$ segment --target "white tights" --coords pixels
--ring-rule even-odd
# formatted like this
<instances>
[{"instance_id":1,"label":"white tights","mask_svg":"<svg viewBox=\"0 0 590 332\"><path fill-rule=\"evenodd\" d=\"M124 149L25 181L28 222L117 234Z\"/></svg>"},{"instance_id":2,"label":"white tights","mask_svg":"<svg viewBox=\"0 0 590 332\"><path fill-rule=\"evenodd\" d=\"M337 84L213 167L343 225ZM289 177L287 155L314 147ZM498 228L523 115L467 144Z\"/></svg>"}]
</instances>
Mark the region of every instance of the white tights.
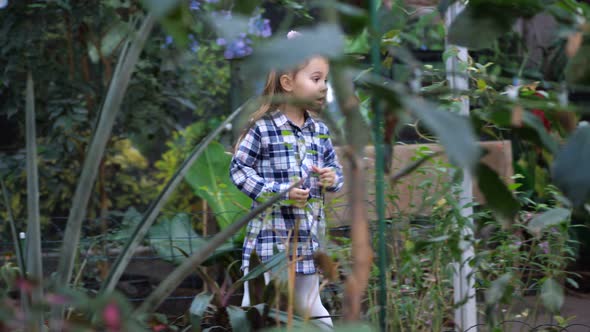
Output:
<instances>
[{"instance_id":1,"label":"white tights","mask_svg":"<svg viewBox=\"0 0 590 332\"><path fill-rule=\"evenodd\" d=\"M330 318L327 310L322 304L319 292L319 278L317 274L312 275L297 275L295 281L295 302L295 310L300 316L307 317L315 317L320 316L325 317L316 320L331 328L333 327L332 319ZM242 306L250 306L249 287L249 282L244 282L244 295L242 301ZM270 274L265 272L264 276L266 285L270 282ZM244 274L248 273L248 269L245 269Z\"/></svg>"}]
</instances>

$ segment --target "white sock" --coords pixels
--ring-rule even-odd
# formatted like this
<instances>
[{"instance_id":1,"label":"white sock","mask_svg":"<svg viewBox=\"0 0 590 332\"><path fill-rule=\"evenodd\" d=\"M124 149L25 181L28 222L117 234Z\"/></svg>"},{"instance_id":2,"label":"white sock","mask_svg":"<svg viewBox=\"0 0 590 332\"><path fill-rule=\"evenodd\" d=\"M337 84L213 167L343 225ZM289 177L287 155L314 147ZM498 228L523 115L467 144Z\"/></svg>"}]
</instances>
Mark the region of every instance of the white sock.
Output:
<instances>
[{"instance_id":1,"label":"white sock","mask_svg":"<svg viewBox=\"0 0 590 332\"><path fill-rule=\"evenodd\" d=\"M331 329L333 326L332 318L326 316L330 315L326 308L322 304L319 292L319 278L317 274L315 275L297 275L295 281L295 309L298 315L305 317L310 317L325 316L322 318L316 320L320 322ZM243 307L250 306L251 302L249 294L249 282L244 282L244 292L241 305ZM266 285L270 282L270 275L267 271L264 275ZM245 276L248 272L247 267L244 271Z\"/></svg>"},{"instance_id":2,"label":"white sock","mask_svg":"<svg viewBox=\"0 0 590 332\"><path fill-rule=\"evenodd\" d=\"M319 278L317 274L315 275L300 275L296 276L295 285L295 307L298 314L304 317L312 317L323 316L325 318L315 319L331 329L333 326L332 319L329 317L325 317L330 315L326 308L322 304L319 291Z\"/></svg>"}]
</instances>

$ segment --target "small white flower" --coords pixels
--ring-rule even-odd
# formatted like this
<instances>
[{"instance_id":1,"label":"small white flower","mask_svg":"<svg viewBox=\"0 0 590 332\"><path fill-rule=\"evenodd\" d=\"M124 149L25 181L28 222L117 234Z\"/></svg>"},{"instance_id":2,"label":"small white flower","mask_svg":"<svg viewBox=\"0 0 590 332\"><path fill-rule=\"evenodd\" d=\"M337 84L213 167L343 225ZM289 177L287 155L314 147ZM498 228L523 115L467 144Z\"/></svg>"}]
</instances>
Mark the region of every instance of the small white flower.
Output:
<instances>
[{"instance_id":1,"label":"small white flower","mask_svg":"<svg viewBox=\"0 0 590 332\"><path fill-rule=\"evenodd\" d=\"M294 30L292 30L288 32L287 37L289 39L291 39L301 36L301 33L298 32Z\"/></svg>"},{"instance_id":2,"label":"small white flower","mask_svg":"<svg viewBox=\"0 0 590 332\"><path fill-rule=\"evenodd\" d=\"M518 99L519 91L519 86L507 86L505 92L501 93L507 95L509 99L514 101Z\"/></svg>"},{"instance_id":3,"label":"small white flower","mask_svg":"<svg viewBox=\"0 0 590 332\"><path fill-rule=\"evenodd\" d=\"M227 123L224 127L225 130L227 131L231 131L232 129L232 125L231 123Z\"/></svg>"},{"instance_id":4,"label":"small white flower","mask_svg":"<svg viewBox=\"0 0 590 332\"><path fill-rule=\"evenodd\" d=\"M0 9L2 9L6 7L7 7L8 3L8 0L0 0Z\"/></svg>"}]
</instances>

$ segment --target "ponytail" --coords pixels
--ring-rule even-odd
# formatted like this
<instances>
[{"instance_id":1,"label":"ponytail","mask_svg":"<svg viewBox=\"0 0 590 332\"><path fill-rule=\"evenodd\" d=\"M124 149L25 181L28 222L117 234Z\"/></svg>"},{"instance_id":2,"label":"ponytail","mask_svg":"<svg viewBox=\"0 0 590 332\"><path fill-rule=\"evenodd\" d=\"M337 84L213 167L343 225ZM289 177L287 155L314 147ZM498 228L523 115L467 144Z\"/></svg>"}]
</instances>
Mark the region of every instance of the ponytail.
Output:
<instances>
[{"instance_id":1,"label":"ponytail","mask_svg":"<svg viewBox=\"0 0 590 332\"><path fill-rule=\"evenodd\" d=\"M267 76L266 82L261 96L260 105L250 118L245 129L238 139L235 148L237 151L239 144L255 123L269 113L277 109L280 105L274 99L276 95L284 93L280 83L280 77L285 73L272 70Z\"/></svg>"}]
</instances>

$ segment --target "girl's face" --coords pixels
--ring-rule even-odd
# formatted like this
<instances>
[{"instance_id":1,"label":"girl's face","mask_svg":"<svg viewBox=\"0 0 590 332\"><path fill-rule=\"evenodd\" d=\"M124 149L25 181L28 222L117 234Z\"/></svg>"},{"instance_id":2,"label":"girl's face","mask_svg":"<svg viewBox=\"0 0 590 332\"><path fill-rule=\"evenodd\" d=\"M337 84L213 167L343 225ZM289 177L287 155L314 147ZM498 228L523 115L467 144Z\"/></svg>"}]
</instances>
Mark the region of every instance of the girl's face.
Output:
<instances>
[{"instance_id":1,"label":"girl's face","mask_svg":"<svg viewBox=\"0 0 590 332\"><path fill-rule=\"evenodd\" d=\"M322 57L315 57L310 59L306 65L300 69L292 76L290 76L288 80L282 81L284 89L294 97L300 99L304 99L310 102L310 107L316 110L322 109L326 101L327 89L327 79L329 72L329 65L327 60Z\"/></svg>"}]
</instances>

